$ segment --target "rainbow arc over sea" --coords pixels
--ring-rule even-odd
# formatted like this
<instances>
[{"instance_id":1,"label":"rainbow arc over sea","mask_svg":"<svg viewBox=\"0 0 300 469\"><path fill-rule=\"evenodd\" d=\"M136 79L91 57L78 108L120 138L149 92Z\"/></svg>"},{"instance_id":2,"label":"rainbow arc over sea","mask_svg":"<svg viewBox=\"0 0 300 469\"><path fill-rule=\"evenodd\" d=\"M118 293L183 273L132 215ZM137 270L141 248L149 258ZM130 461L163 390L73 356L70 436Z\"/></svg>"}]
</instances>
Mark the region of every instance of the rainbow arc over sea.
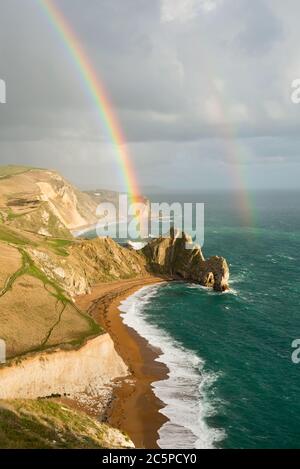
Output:
<instances>
[{"instance_id":1,"label":"rainbow arc over sea","mask_svg":"<svg viewBox=\"0 0 300 469\"><path fill-rule=\"evenodd\" d=\"M56 4L53 0L38 0L49 20L61 38L63 43L71 56L80 74L85 85L96 106L100 120L104 123L111 141L115 146L117 156L119 164L126 187L126 189L132 201L136 200L140 194L134 170L125 137L123 133L106 90L87 55L87 54L72 28Z\"/></svg>"},{"instance_id":2,"label":"rainbow arc over sea","mask_svg":"<svg viewBox=\"0 0 300 469\"><path fill-rule=\"evenodd\" d=\"M57 32L71 57L82 79L85 89L87 90L95 104L101 122L106 127L110 141L114 144L119 165L127 191L132 202L139 201L140 192L125 136L122 130L107 92L98 74L95 70L88 56L75 32L54 0L37 0L43 9L49 21ZM250 226L254 224L254 213L251 201L246 186L244 171L241 165L241 157L243 154L243 148L238 144L230 119L226 114L226 110L227 106L222 93L215 90L220 112L223 116L225 124L224 131L220 132L220 136L223 140L226 146L226 151L227 159L232 168L232 172L231 177L239 189L239 195L237 196L240 214L245 224Z\"/></svg>"}]
</instances>

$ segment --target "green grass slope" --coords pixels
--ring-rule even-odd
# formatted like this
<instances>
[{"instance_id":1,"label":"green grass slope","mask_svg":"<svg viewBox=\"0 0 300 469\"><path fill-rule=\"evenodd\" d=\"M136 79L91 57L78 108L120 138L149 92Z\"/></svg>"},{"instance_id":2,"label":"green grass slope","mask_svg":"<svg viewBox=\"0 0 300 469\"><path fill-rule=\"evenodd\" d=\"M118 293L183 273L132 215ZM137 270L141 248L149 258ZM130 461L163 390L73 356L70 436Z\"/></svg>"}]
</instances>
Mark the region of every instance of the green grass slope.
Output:
<instances>
[{"instance_id":1,"label":"green grass slope","mask_svg":"<svg viewBox=\"0 0 300 469\"><path fill-rule=\"evenodd\" d=\"M7 449L92 449L115 448L124 448L133 446L129 438L118 430L112 428L105 424L101 423L81 412L72 409L58 402L51 400L13 400L11 401L0 401L0 449Z\"/></svg>"}]
</instances>

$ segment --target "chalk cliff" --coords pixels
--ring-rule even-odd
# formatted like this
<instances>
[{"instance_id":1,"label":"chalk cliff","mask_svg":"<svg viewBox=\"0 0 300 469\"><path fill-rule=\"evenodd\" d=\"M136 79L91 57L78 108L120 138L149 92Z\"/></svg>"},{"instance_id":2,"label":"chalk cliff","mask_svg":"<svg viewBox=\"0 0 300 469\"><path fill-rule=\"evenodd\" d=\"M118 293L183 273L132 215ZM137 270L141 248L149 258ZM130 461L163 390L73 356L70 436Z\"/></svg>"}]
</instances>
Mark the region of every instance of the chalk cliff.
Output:
<instances>
[{"instance_id":1,"label":"chalk cliff","mask_svg":"<svg viewBox=\"0 0 300 469\"><path fill-rule=\"evenodd\" d=\"M46 236L71 237L70 231L78 227L96 222L96 211L97 203L86 193L80 191L55 171L14 166L0 167L0 214L2 219L12 227L35 232Z\"/></svg>"},{"instance_id":2,"label":"chalk cliff","mask_svg":"<svg viewBox=\"0 0 300 469\"><path fill-rule=\"evenodd\" d=\"M0 366L0 399L20 399L27 398L32 399L49 396L53 394L68 395L74 397L78 394L84 392L95 395L98 391L101 395L102 388L116 378L128 375L128 370L125 364L115 350L113 342L109 335L106 333L89 340L80 349L57 349L51 352L44 352L23 358L21 362L12 359L9 366Z\"/></svg>"}]
</instances>

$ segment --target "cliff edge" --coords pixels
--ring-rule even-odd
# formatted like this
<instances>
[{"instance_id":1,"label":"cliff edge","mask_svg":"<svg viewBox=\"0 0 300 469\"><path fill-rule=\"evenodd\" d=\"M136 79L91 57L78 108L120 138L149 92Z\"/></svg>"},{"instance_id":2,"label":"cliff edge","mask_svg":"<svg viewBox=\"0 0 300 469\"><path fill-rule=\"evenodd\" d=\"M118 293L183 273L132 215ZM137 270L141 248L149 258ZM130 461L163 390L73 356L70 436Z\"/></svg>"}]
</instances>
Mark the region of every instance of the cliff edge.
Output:
<instances>
[{"instance_id":1,"label":"cliff edge","mask_svg":"<svg viewBox=\"0 0 300 469\"><path fill-rule=\"evenodd\" d=\"M129 437L119 430L98 421L82 412L73 409L61 403L50 400L0 400L0 443L1 449L96 449L115 448L113 449L135 448Z\"/></svg>"}]
</instances>

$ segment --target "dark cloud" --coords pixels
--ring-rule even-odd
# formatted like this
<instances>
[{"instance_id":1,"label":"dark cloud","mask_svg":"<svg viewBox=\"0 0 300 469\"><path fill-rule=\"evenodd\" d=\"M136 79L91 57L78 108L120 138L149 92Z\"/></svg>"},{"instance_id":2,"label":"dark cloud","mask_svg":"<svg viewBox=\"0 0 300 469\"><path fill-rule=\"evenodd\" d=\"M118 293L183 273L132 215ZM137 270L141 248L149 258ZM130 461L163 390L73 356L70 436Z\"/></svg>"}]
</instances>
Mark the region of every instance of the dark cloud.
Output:
<instances>
[{"instance_id":1,"label":"dark cloud","mask_svg":"<svg viewBox=\"0 0 300 469\"><path fill-rule=\"evenodd\" d=\"M98 75L103 82L126 135L141 184L174 187L231 185L230 175L232 163L249 166L249 186L257 186L254 168L267 174L269 186L281 186L288 178L289 164L294 176L300 170L298 127L300 108L290 102L291 81L300 75L297 43L300 39L298 24L300 5L296 0L252 0L189 1L185 3L168 0L55 0L78 35ZM122 186L122 178L117 166L115 152L89 91L65 45L38 2L34 0L2 0L0 22L0 50L1 62L0 77L7 83L7 104L0 106L0 161L56 167L78 183L100 185ZM228 158L229 145L237 149L237 159ZM286 178L280 178L276 168L281 165Z\"/></svg>"}]
</instances>

